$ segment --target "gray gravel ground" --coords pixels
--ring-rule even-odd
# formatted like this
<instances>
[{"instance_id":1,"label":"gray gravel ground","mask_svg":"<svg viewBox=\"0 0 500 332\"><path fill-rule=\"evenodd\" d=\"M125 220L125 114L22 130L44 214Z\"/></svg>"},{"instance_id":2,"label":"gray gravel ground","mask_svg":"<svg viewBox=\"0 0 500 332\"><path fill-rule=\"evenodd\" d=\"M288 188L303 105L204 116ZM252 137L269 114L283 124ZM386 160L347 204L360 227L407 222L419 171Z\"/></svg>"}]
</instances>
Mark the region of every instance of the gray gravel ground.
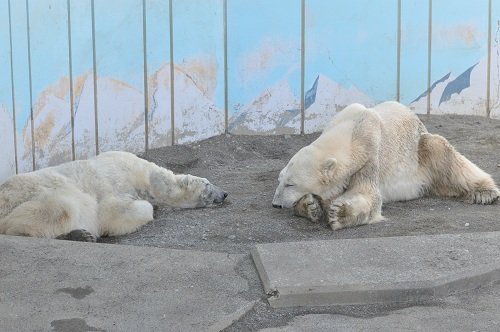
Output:
<instances>
[{"instance_id":1,"label":"gray gravel ground","mask_svg":"<svg viewBox=\"0 0 500 332\"><path fill-rule=\"evenodd\" d=\"M221 206L206 209L176 210L160 209L156 211L155 220L137 232L127 236L104 238L100 242L182 249L193 249L233 253L248 253L254 244L260 243L409 235L490 231L500 231L500 203L488 206L472 205L456 200L429 198L385 204L383 208L383 215L387 218L385 222L332 232L325 224L314 224L292 215L291 211L272 208L271 203L277 181L278 174L295 152L315 139L319 134L306 135L248 136L222 135L193 144L167 147L148 151L142 157L179 173L188 173L207 178L230 193L226 202ZM500 121L479 117L452 115L432 116L424 115L420 117L430 132L443 135L463 154L493 176L496 182L500 184ZM382 305L281 309L271 309L263 299L250 312L226 331L249 331L267 327L282 326L297 316L316 313L345 315L355 317L372 317L385 315L406 305ZM472 295L462 296L433 303L422 303L417 305L444 307L450 306L467 308L483 302L474 299L481 298L481 294L492 291L500 294L500 285L478 290ZM246 276L251 285L250 294L263 294L251 260L249 255L239 271Z\"/></svg>"},{"instance_id":2,"label":"gray gravel ground","mask_svg":"<svg viewBox=\"0 0 500 332\"><path fill-rule=\"evenodd\" d=\"M383 215L388 218L385 222L332 232L325 224L316 224L292 215L291 211L272 208L271 203L277 181L278 174L295 152L315 139L319 134L310 135L247 136L221 135L195 144L171 146L149 151L142 156L177 173L187 173L208 178L213 183L231 193L223 206L203 209L177 210L160 209L156 211L155 220L137 232L127 236L103 239L103 242L184 249L194 249L235 253L247 253L252 246L258 243L407 235L487 231L500 231L500 204L485 206L467 204L459 200L424 198L407 202L386 203L383 208ZM468 116L421 116L430 132L443 135L463 154L493 176L496 182L500 184L500 121Z\"/></svg>"}]
</instances>

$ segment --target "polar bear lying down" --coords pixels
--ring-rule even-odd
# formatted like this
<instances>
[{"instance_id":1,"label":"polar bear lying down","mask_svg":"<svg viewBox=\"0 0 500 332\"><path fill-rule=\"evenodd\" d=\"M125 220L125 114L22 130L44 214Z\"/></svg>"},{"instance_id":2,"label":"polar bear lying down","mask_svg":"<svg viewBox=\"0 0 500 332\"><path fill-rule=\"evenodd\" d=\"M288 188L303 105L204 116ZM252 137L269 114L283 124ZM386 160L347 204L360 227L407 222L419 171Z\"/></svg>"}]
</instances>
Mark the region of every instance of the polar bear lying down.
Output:
<instances>
[{"instance_id":1,"label":"polar bear lying down","mask_svg":"<svg viewBox=\"0 0 500 332\"><path fill-rule=\"evenodd\" d=\"M170 171L127 152L106 152L92 159L70 162L28 173L13 176L0 186L0 233L12 235L21 235L95 242L98 237L105 235L113 236L131 233L153 219L153 206L166 206L176 208L195 208L222 203L228 194L205 179L189 175L175 175Z\"/></svg>"},{"instance_id":2,"label":"polar bear lying down","mask_svg":"<svg viewBox=\"0 0 500 332\"><path fill-rule=\"evenodd\" d=\"M312 221L327 220L333 230L377 222L384 219L381 214L382 202L412 200L426 195L444 197L463 197L470 203L483 204L490 204L497 200L500 193L491 177L455 150L443 136L429 134L422 122L406 107L396 102L386 102L369 109L359 104L352 104L335 116L330 124L317 139L294 155L279 176L279 183L273 199L273 206L277 208L293 208L296 215L306 217Z\"/></svg>"}]
</instances>

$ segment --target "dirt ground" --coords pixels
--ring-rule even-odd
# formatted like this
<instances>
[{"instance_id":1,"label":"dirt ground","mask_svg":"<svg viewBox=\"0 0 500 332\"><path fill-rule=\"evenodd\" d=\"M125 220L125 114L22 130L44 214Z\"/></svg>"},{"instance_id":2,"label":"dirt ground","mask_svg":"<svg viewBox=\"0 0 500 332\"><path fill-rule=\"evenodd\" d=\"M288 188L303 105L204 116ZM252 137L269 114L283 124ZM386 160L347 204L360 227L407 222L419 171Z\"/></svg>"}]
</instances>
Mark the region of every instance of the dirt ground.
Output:
<instances>
[{"instance_id":1,"label":"dirt ground","mask_svg":"<svg viewBox=\"0 0 500 332\"><path fill-rule=\"evenodd\" d=\"M500 231L500 202L489 206L473 205L457 200L426 198L405 202L390 203L383 206L383 215L387 218L385 222L336 231L332 231L326 224L314 224L305 219L293 216L291 211L272 208L271 204L279 172L295 152L315 139L319 134L310 135L250 136L222 135L194 144L161 148L149 151L142 157L179 173L189 173L207 178L230 193L224 205L213 208L171 211L166 209L157 209L154 220L136 233L121 237L101 238L101 242L146 246L246 254L238 268L238 273L248 281L248 291L239 295L251 299L260 298L253 308L237 321L223 331L258 331L263 328L284 326L295 317L316 314L342 315L364 318L389 315L396 310L411 306L432 307L448 310L455 308L488 312L495 316L497 311L494 304L488 303L488 294L500 294L500 283L443 299L424 303L359 305L306 308L293 308L273 309L268 305L249 252L254 245L260 243L333 239L490 231ZM493 176L496 182L500 184L500 121L477 117L452 115L442 116L424 116L420 116L430 132L443 135L463 154Z\"/></svg>"},{"instance_id":2,"label":"dirt ground","mask_svg":"<svg viewBox=\"0 0 500 332\"><path fill-rule=\"evenodd\" d=\"M127 236L112 238L103 238L101 242L184 249L193 249L234 253L248 253L254 244L260 243L408 235L489 231L500 231L500 206L498 202L492 206L471 205L458 200L426 198L405 202L383 204L383 214L388 220L381 223L336 231L329 229L326 224L314 224L305 219L293 216L290 210L275 209L271 205L279 171L283 168L294 153L314 140L319 134L304 135L246 136L222 135L193 144L172 146L148 151L142 157L179 173L187 173L208 178L211 182L229 191L229 196L222 206L204 209L176 210L160 209L156 211L155 220L137 232ZM421 118L429 132L443 135L463 154L493 176L496 182L500 184L500 121L479 117L452 115L432 116L422 115Z\"/></svg>"}]
</instances>

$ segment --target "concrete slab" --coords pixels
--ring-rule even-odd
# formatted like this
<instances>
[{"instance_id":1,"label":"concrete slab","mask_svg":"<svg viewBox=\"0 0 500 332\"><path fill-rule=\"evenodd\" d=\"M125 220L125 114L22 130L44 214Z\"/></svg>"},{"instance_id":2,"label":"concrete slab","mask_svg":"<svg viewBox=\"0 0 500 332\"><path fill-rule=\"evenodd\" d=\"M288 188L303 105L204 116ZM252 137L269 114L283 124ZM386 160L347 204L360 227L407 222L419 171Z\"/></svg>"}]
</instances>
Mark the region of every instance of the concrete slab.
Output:
<instances>
[{"instance_id":1,"label":"concrete slab","mask_svg":"<svg viewBox=\"0 0 500 332\"><path fill-rule=\"evenodd\" d=\"M369 332L407 331L418 332L441 331L461 331L465 332L478 331L498 331L500 320L497 312L485 312L473 313L468 310L451 308L444 309L432 307L412 307L392 312L388 315L366 318L362 318L328 314L313 314L297 316L286 325L281 327L260 329L259 332L301 332L305 331L312 332L336 331L343 332L358 332L360 331Z\"/></svg>"},{"instance_id":2,"label":"concrete slab","mask_svg":"<svg viewBox=\"0 0 500 332\"><path fill-rule=\"evenodd\" d=\"M243 255L235 255L185 250L174 250L146 247L71 242L59 240L47 240L19 237L0 236L0 325L2 331L218 331L228 326L252 307L255 301L247 294L248 283L236 270Z\"/></svg>"},{"instance_id":3,"label":"concrete slab","mask_svg":"<svg viewBox=\"0 0 500 332\"><path fill-rule=\"evenodd\" d=\"M376 238L265 244L259 245L251 252L270 304L274 307L307 306L401 302L409 303L443 297L455 292L469 289L500 279L500 232Z\"/></svg>"}]
</instances>

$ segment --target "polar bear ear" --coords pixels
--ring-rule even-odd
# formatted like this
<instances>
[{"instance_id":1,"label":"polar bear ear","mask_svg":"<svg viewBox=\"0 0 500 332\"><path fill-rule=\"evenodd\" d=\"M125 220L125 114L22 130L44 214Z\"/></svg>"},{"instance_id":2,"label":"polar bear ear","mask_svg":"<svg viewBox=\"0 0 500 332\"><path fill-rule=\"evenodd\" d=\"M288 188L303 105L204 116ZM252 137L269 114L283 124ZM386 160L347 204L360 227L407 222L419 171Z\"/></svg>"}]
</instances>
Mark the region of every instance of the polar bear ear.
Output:
<instances>
[{"instance_id":1,"label":"polar bear ear","mask_svg":"<svg viewBox=\"0 0 500 332\"><path fill-rule=\"evenodd\" d=\"M333 177L335 169L337 164L337 160L336 159L332 157L325 160L322 165L321 170L321 182L325 184L326 184L330 183Z\"/></svg>"}]
</instances>

